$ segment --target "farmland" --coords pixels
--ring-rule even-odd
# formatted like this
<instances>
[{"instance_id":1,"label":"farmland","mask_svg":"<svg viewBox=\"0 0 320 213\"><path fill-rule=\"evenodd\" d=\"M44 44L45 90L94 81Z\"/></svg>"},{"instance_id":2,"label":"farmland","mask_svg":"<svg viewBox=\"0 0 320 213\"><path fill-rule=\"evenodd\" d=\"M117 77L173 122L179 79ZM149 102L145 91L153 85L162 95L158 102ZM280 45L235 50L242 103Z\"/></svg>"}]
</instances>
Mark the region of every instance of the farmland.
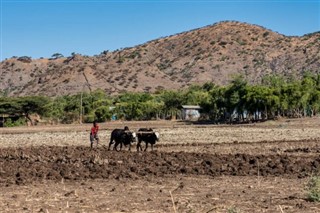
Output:
<instances>
[{"instance_id":1,"label":"farmland","mask_svg":"<svg viewBox=\"0 0 320 213\"><path fill-rule=\"evenodd\" d=\"M89 134L90 124L4 128L0 129L0 187L2 192L0 196L0 212L320 212L320 204L308 201L306 187L310 177L318 173L320 166L320 118L271 121L261 123L242 125L222 125L194 124L170 121L128 122L112 122L100 124L100 145L92 150L89 149ZM107 151L110 133L113 128L121 128L125 125L135 131L140 127L151 127L160 133L160 140L156 145L155 151L137 152L134 148L131 152L125 151Z\"/></svg>"}]
</instances>

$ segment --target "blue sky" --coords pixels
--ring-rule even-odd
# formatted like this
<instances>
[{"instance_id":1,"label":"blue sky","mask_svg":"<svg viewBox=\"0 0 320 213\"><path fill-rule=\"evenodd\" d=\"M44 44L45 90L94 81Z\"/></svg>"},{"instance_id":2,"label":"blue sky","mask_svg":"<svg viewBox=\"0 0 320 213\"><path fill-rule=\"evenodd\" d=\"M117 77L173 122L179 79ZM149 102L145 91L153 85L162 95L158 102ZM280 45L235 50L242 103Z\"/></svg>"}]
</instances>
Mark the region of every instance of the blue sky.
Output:
<instances>
[{"instance_id":1,"label":"blue sky","mask_svg":"<svg viewBox=\"0 0 320 213\"><path fill-rule=\"evenodd\" d=\"M67 57L73 52L85 55L94 55L106 50L112 51L117 49L134 46L152 40L227 20L233 20L255 24L262 26L285 35L299 36L320 30L320 0L244 0L201 0L197 1L177 0L121 1L95 0L91 1L85 0L1 0L1 32L0 60L14 56L29 56L33 58L48 57L55 53L61 53Z\"/></svg>"}]
</instances>

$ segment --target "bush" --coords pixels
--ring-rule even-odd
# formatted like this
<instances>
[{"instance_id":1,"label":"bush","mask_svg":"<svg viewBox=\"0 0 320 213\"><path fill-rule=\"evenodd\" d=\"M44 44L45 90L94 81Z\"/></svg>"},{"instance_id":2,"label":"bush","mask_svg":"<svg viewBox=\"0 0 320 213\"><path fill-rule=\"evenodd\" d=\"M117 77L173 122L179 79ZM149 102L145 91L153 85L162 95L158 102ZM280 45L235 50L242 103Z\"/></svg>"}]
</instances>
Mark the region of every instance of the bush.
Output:
<instances>
[{"instance_id":1,"label":"bush","mask_svg":"<svg viewBox=\"0 0 320 213\"><path fill-rule=\"evenodd\" d=\"M264 38L268 36L269 34L269 32L264 32L263 35Z\"/></svg>"},{"instance_id":2,"label":"bush","mask_svg":"<svg viewBox=\"0 0 320 213\"><path fill-rule=\"evenodd\" d=\"M307 195L307 199L312 202L319 202L320 200L320 177L318 176L314 176L313 178L312 176L307 185L307 189L308 193Z\"/></svg>"},{"instance_id":3,"label":"bush","mask_svg":"<svg viewBox=\"0 0 320 213\"><path fill-rule=\"evenodd\" d=\"M109 111L109 107L105 106L102 106L98 108L95 111L95 116L98 122L105 122L106 120L110 120L112 115L111 114L110 109Z\"/></svg>"},{"instance_id":4,"label":"bush","mask_svg":"<svg viewBox=\"0 0 320 213\"><path fill-rule=\"evenodd\" d=\"M79 120L79 114L76 112L67 112L66 114L65 112L63 119L62 118L62 123L66 124L70 124L74 123Z\"/></svg>"},{"instance_id":5,"label":"bush","mask_svg":"<svg viewBox=\"0 0 320 213\"><path fill-rule=\"evenodd\" d=\"M84 122L87 123L92 123L95 119L95 114L93 113L91 113L85 116L84 117Z\"/></svg>"},{"instance_id":6,"label":"bush","mask_svg":"<svg viewBox=\"0 0 320 213\"><path fill-rule=\"evenodd\" d=\"M240 209L239 211L236 207L232 207L228 209L227 208L227 213L240 213Z\"/></svg>"},{"instance_id":7,"label":"bush","mask_svg":"<svg viewBox=\"0 0 320 213\"><path fill-rule=\"evenodd\" d=\"M19 118L19 119L15 121L11 121L13 120L9 118L4 122L4 127L9 127L22 126L26 124L24 123L26 123L24 118Z\"/></svg>"},{"instance_id":8,"label":"bush","mask_svg":"<svg viewBox=\"0 0 320 213\"><path fill-rule=\"evenodd\" d=\"M21 56L23 57L19 57L17 60L22 62L25 63L31 63L32 62L32 58L28 56Z\"/></svg>"}]
</instances>

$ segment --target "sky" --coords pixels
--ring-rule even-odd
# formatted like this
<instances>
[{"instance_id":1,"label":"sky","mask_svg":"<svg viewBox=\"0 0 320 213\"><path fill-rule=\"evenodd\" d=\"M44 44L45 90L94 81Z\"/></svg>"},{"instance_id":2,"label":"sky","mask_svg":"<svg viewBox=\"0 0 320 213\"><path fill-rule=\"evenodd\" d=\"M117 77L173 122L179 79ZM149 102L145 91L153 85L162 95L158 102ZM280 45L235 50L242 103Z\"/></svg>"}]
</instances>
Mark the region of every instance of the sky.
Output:
<instances>
[{"instance_id":1,"label":"sky","mask_svg":"<svg viewBox=\"0 0 320 213\"><path fill-rule=\"evenodd\" d=\"M29 56L33 58L50 57L55 53L59 53L69 57L73 52L90 56L99 54L105 50L112 51L123 48L135 46L153 40L213 24L222 21L232 20L259 25L276 32L289 36L300 36L320 30L320 0L197 0L146 0L142 1L134 0L54 0L0 0L0 61L15 56Z\"/></svg>"}]
</instances>

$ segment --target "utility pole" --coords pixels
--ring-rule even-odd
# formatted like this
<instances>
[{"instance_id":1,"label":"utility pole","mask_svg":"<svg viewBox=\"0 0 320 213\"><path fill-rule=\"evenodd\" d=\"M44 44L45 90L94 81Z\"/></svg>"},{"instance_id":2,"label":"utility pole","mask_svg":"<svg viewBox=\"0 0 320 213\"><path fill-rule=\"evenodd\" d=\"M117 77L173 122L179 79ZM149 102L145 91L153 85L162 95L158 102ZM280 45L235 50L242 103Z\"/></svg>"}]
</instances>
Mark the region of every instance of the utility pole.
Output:
<instances>
[{"instance_id":1,"label":"utility pole","mask_svg":"<svg viewBox=\"0 0 320 213\"><path fill-rule=\"evenodd\" d=\"M80 110L79 123L82 124L82 101L83 91L81 91L80 105Z\"/></svg>"}]
</instances>

